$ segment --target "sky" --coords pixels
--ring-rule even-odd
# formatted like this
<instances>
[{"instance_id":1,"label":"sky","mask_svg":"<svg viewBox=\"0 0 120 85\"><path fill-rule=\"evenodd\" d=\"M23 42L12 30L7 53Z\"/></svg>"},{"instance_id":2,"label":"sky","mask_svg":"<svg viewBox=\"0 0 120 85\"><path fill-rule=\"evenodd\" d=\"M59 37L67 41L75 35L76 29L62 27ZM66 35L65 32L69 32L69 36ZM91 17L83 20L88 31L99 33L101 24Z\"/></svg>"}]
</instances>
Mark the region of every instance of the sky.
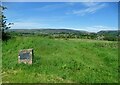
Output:
<instances>
[{"instance_id":1,"label":"sky","mask_svg":"<svg viewBox=\"0 0 120 85\"><path fill-rule=\"evenodd\" d=\"M4 11L4 14L7 18L7 22L12 22L15 24L11 26L11 29L44 29L48 28L53 29L67 29L82 30L92 32L97 32L101 30L117 30L118 28L118 3L116 2L3 2L3 6L6 6L8 9Z\"/></svg>"}]
</instances>

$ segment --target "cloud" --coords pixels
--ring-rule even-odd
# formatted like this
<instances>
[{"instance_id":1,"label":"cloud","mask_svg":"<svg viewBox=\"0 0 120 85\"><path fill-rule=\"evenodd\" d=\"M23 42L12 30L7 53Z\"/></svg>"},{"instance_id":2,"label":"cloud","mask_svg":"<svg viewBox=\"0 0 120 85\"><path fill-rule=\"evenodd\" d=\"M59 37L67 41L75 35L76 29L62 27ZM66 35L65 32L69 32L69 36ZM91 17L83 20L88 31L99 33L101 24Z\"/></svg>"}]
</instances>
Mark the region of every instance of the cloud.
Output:
<instances>
[{"instance_id":1,"label":"cloud","mask_svg":"<svg viewBox=\"0 0 120 85\"><path fill-rule=\"evenodd\" d=\"M16 24L15 22L13 26L11 26L11 29L38 29L44 26L48 26L47 25L34 22L16 22Z\"/></svg>"},{"instance_id":2,"label":"cloud","mask_svg":"<svg viewBox=\"0 0 120 85\"><path fill-rule=\"evenodd\" d=\"M83 6L90 7L95 6L99 4L98 2L81 2Z\"/></svg>"},{"instance_id":3,"label":"cloud","mask_svg":"<svg viewBox=\"0 0 120 85\"><path fill-rule=\"evenodd\" d=\"M102 30L118 30L118 28L116 27L112 27L99 25L97 25L95 26L83 27L76 28L72 27L59 27L62 29L68 29L77 30L81 30L91 32L98 32Z\"/></svg>"},{"instance_id":4,"label":"cloud","mask_svg":"<svg viewBox=\"0 0 120 85\"><path fill-rule=\"evenodd\" d=\"M85 30L91 32L97 32L103 30L118 30L118 28L116 27L112 27L99 25L98 26L94 26L86 27Z\"/></svg>"},{"instance_id":5,"label":"cloud","mask_svg":"<svg viewBox=\"0 0 120 85\"><path fill-rule=\"evenodd\" d=\"M99 25L94 26L82 27L77 28L73 27L64 27L54 26L50 26L46 24L42 24L34 22L35 23L31 22L18 22L14 23L14 24L11 29L40 29L40 28L44 29L48 28L53 29L66 29L77 30L81 30L91 32L98 32L102 30L118 30L118 28L116 27L105 26Z\"/></svg>"},{"instance_id":6,"label":"cloud","mask_svg":"<svg viewBox=\"0 0 120 85\"><path fill-rule=\"evenodd\" d=\"M46 5L39 7L41 8L37 8L34 10L41 11L53 11L57 9L57 10L63 8L67 6L67 4L63 3L59 3L53 4L54 3Z\"/></svg>"},{"instance_id":7,"label":"cloud","mask_svg":"<svg viewBox=\"0 0 120 85\"><path fill-rule=\"evenodd\" d=\"M99 10L106 7L108 5L104 3L100 3L90 2L86 2L81 4L84 5L85 8L83 9L77 10L73 10L73 14L75 14L83 16L87 14L93 14Z\"/></svg>"}]
</instances>

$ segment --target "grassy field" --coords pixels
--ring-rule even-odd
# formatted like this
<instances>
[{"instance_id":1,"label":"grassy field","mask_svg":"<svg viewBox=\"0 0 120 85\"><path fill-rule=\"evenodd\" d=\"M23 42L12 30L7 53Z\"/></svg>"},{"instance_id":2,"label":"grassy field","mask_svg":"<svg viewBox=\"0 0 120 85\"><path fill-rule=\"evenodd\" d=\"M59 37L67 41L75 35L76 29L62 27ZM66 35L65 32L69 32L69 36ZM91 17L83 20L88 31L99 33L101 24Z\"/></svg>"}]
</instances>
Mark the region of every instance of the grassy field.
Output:
<instances>
[{"instance_id":1,"label":"grassy field","mask_svg":"<svg viewBox=\"0 0 120 85\"><path fill-rule=\"evenodd\" d=\"M2 82L5 83L64 83L113 83L117 83L118 81L118 49L117 42L104 41L90 40L71 39L67 40L61 39L53 39L37 37L17 37L13 39L11 39L7 42L3 42L2 45L3 46L2 53L3 51L2 58ZM18 56L18 51L22 49L27 49L29 48L33 48L34 50L34 57L33 64L31 65L18 64L17 62Z\"/></svg>"}]
</instances>

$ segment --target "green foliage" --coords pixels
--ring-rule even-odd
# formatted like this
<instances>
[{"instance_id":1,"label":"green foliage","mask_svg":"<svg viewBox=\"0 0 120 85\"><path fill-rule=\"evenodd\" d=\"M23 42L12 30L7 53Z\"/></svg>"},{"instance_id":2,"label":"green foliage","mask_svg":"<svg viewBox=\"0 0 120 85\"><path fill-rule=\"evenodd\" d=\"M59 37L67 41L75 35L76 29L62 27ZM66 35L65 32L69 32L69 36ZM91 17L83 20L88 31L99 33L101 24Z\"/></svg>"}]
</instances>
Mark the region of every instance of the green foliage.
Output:
<instances>
[{"instance_id":1,"label":"green foliage","mask_svg":"<svg viewBox=\"0 0 120 85\"><path fill-rule=\"evenodd\" d=\"M0 6L0 31L2 34L2 40L7 40L11 37L10 36L6 31L7 30L11 27L9 26L13 24L14 23L9 23L8 26L6 20L7 20L5 15L3 13L4 10L7 9L7 8L1 5Z\"/></svg>"},{"instance_id":2,"label":"green foliage","mask_svg":"<svg viewBox=\"0 0 120 85\"><path fill-rule=\"evenodd\" d=\"M106 36L102 39L110 41L117 41L118 39L117 38L119 37L113 36Z\"/></svg>"},{"instance_id":3,"label":"green foliage","mask_svg":"<svg viewBox=\"0 0 120 85\"><path fill-rule=\"evenodd\" d=\"M97 34L101 36L101 35L104 36L103 40L114 41L118 41L119 36L119 34L120 36L119 31L101 31L97 33Z\"/></svg>"},{"instance_id":4,"label":"green foliage","mask_svg":"<svg viewBox=\"0 0 120 85\"><path fill-rule=\"evenodd\" d=\"M27 37L23 36L14 38L8 40L8 42L3 42L2 47L3 45L3 49L2 51L3 55L2 60L2 77L3 83L57 83L55 82L64 83L117 83L118 81L118 47L117 42L105 41L92 40L78 39L71 39L67 40L61 39L50 39L46 37L43 38L39 36L26 36ZM27 49L29 48L33 48L34 50L34 57L33 64L31 65L19 64L17 63L18 55L18 51L22 49Z\"/></svg>"}]
</instances>

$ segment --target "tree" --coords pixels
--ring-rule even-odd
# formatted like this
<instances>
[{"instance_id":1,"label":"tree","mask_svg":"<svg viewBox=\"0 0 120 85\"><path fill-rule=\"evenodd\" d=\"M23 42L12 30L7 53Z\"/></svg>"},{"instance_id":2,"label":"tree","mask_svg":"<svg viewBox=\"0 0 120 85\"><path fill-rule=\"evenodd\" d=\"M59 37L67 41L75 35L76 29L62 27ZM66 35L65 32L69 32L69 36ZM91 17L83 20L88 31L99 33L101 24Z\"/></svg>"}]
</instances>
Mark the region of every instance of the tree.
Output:
<instances>
[{"instance_id":1,"label":"tree","mask_svg":"<svg viewBox=\"0 0 120 85\"><path fill-rule=\"evenodd\" d=\"M1 38L3 41L9 39L10 37L8 33L5 31L7 30L11 27L9 26L13 24L14 23L8 23L8 26L6 20L7 20L6 17L3 12L6 8L7 9L8 8L1 5L0 6L0 32L2 37Z\"/></svg>"}]
</instances>

